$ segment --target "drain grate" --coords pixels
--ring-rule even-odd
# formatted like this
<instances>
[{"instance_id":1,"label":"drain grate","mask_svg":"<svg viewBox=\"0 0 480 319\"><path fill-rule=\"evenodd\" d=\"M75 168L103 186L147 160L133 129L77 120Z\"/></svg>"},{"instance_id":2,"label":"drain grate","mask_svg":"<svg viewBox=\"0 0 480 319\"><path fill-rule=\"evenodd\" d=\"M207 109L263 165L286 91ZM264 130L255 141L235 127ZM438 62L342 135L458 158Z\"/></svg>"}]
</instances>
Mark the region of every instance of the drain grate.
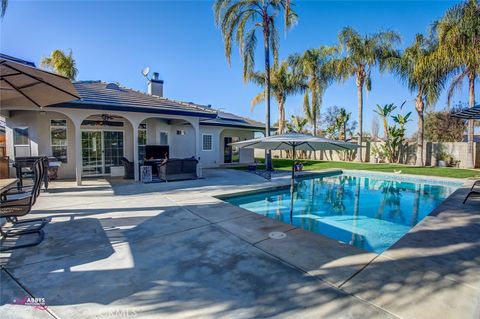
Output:
<instances>
[{"instance_id":1,"label":"drain grate","mask_svg":"<svg viewBox=\"0 0 480 319\"><path fill-rule=\"evenodd\" d=\"M286 234L284 232L280 232L276 231L278 232L272 232L268 234L269 238L274 239L282 239L286 237Z\"/></svg>"}]
</instances>

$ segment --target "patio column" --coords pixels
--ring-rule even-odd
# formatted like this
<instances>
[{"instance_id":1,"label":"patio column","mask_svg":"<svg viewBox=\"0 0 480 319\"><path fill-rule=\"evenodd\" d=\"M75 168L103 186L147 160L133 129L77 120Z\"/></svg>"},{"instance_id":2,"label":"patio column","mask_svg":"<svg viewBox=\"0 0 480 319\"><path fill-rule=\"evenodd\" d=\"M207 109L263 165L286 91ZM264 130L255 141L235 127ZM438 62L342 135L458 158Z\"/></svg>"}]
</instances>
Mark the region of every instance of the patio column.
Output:
<instances>
[{"instance_id":1,"label":"patio column","mask_svg":"<svg viewBox=\"0 0 480 319\"><path fill-rule=\"evenodd\" d=\"M134 179L135 181L139 181L139 158L138 149L138 124L134 123L131 124L137 125L133 127L133 152L134 172Z\"/></svg>"},{"instance_id":2,"label":"patio column","mask_svg":"<svg viewBox=\"0 0 480 319\"><path fill-rule=\"evenodd\" d=\"M198 122L194 122L196 123L191 123L195 131L195 157L199 162L197 166L197 175L199 178L203 177L202 166L202 164L200 156L201 144L201 140L200 127Z\"/></svg>"},{"instance_id":3,"label":"patio column","mask_svg":"<svg viewBox=\"0 0 480 319\"><path fill-rule=\"evenodd\" d=\"M81 122L74 122L75 128L75 162L76 182L78 186L82 186L82 141L81 130L80 125L81 127Z\"/></svg>"}]
</instances>

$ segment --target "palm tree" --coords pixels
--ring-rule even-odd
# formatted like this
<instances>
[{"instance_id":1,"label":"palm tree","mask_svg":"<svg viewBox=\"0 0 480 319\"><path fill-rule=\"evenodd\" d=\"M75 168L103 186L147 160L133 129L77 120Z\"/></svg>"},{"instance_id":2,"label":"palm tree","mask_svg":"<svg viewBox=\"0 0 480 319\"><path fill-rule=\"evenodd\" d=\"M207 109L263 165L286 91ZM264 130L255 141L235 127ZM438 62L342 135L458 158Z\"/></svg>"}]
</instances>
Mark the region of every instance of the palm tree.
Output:
<instances>
[{"instance_id":1,"label":"palm tree","mask_svg":"<svg viewBox=\"0 0 480 319\"><path fill-rule=\"evenodd\" d=\"M285 104L287 96L300 91L305 88L305 85L302 78L296 74L292 73L290 69L287 61L282 61L279 66L275 65L271 70L270 81L272 95L274 96L278 106L278 133L282 135L285 131ZM265 88L265 77L264 72L254 72L250 77L251 81ZM252 108L261 102L265 100L265 90L253 98L251 102Z\"/></svg>"},{"instance_id":2,"label":"palm tree","mask_svg":"<svg viewBox=\"0 0 480 319\"><path fill-rule=\"evenodd\" d=\"M433 30L437 33L439 41L439 51L444 59L446 59L452 64L451 72L454 76L448 92L448 101L449 103L455 91L461 89L464 79L468 79L469 95L469 107L475 106L475 81L480 77L480 5L478 0L468 0L449 9L443 17L435 23ZM468 161L467 165L470 169L474 167L473 139L474 137L474 121L470 120L468 124Z\"/></svg>"},{"instance_id":3,"label":"palm tree","mask_svg":"<svg viewBox=\"0 0 480 319\"><path fill-rule=\"evenodd\" d=\"M2 18L4 17L8 6L8 0L1 0L1 2L0 17Z\"/></svg>"},{"instance_id":4,"label":"palm tree","mask_svg":"<svg viewBox=\"0 0 480 319\"><path fill-rule=\"evenodd\" d=\"M400 37L398 33L390 31L381 32L370 35L363 36L350 27L345 27L337 36L342 47L346 52L345 56L335 61L335 72L338 79L344 81L353 76L355 77L357 89L358 115L358 123L359 127L358 140L358 144L362 145L363 125L363 92L364 88L369 92L371 89L371 69L379 64L381 72L383 70L385 63L389 58L399 55L393 46L400 42ZM357 152L356 161L362 161L362 152Z\"/></svg>"},{"instance_id":5,"label":"palm tree","mask_svg":"<svg viewBox=\"0 0 480 319\"><path fill-rule=\"evenodd\" d=\"M286 123L287 128L287 132L292 133L298 133L305 134L308 132L305 128L308 122L308 120L300 116L296 116L292 115L290 121Z\"/></svg>"},{"instance_id":6,"label":"palm tree","mask_svg":"<svg viewBox=\"0 0 480 319\"><path fill-rule=\"evenodd\" d=\"M347 125L350 120L351 114L351 113L346 111L346 109L342 107L339 111L339 115L337 119L337 124L338 126L341 130L342 136L339 137L345 142L347 141L347 131L348 133Z\"/></svg>"},{"instance_id":7,"label":"palm tree","mask_svg":"<svg viewBox=\"0 0 480 319\"><path fill-rule=\"evenodd\" d=\"M382 106L379 104L376 105L376 109L373 111L378 114L382 120L383 124L384 134L384 139L388 141L389 136L388 135L388 117L389 119L391 113L398 107L392 103L390 104L384 104L386 105Z\"/></svg>"},{"instance_id":8,"label":"palm tree","mask_svg":"<svg viewBox=\"0 0 480 319\"><path fill-rule=\"evenodd\" d=\"M42 66L52 70L56 73L66 77L74 81L78 73L75 60L73 56L72 49L67 56L63 50L56 50L52 51L51 55L42 59L41 64Z\"/></svg>"},{"instance_id":9,"label":"palm tree","mask_svg":"<svg viewBox=\"0 0 480 319\"><path fill-rule=\"evenodd\" d=\"M297 54L289 57L289 61L295 71L296 74L302 74L307 84L304 97L304 112L306 117L313 127L313 135L316 136L317 132L317 120L319 117L322 100L323 95L327 87L333 81L333 73L331 70L332 65L331 62L335 54L338 53L338 48L323 46L317 49L308 49L302 55Z\"/></svg>"},{"instance_id":10,"label":"palm tree","mask_svg":"<svg viewBox=\"0 0 480 319\"><path fill-rule=\"evenodd\" d=\"M437 101L444 85L445 75L445 67L438 55L437 44L419 34L415 37L415 41L410 47L406 48L400 57L388 60L387 67L393 71L398 77L406 83L411 92L416 92L415 106L418 116L416 163L417 166L424 166L423 148L424 140L424 113L426 106L433 106Z\"/></svg>"},{"instance_id":11,"label":"palm tree","mask_svg":"<svg viewBox=\"0 0 480 319\"><path fill-rule=\"evenodd\" d=\"M265 94L266 114L265 135L270 136L270 56L272 53L274 61L278 61L278 32L276 27L275 20L279 12L283 11L284 15L285 31L293 26L297 20L297 15L292 9L291 0L216 0L213 8L214 12L215 22L221 29L225 46L225 54L229 64L231 60L232 41L238 44L243 65L243 77L245 81L248 80L249 75L253 73L255 61L254 56L257 41L256 32L259 28L263 35L265 70ZM271 152L267 150L265 163L267 171L272 169Z\"/></svg>"}]
</instances>

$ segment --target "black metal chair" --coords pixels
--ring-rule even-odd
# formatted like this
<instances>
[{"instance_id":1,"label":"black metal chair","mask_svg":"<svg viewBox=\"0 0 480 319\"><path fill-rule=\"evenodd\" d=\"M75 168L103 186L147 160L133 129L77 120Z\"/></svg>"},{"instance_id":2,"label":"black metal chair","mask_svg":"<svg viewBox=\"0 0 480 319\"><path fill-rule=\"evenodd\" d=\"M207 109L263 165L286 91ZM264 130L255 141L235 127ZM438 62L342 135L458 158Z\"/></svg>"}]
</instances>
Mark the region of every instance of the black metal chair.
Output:
<instances>
[{"instance_id":1,"label":"black metal chair","mask_svg":"<svg viewBox=\"0 0 480 319\"><path fill-rule=\"evenodd\" d=\"M36 161L40 159L44 159L44 169L48 171L49 166L48 157L44 156L33 156L29 157L16 157L13 165L16 171L16 176L19 180L19 187L23 187L25 182L32 178L33 178L33 166ZM47 173L43 177L43 181L45 190L48 190L49 178Z\"/></svg>"},{"instance_id":2,"label":"black metal chair","mask_svg":"<svg viewBox=\"0 0 480 319\"><path fill-rule=\"evenodd\" d=\"M40 177L40 187L37 189L35 198L33 204L35 204L37 197L40 195L42 184L46 183L45 182L46 175L48 175L48 157L44 157L37 160L42 162L40 166L39 165L40 172L39 176L32 175L33 185L23 185L23 183L18 183L20 184L14 187L11 187L3 191L0 195L0 200L6 200L17 195L21 195L25 193L30 193L35 184L35 178ZM32 166L32 174L34 168Z\"/></svg>"},{"instance_id":3,"label":"black metal chair","mask_svg":"<svg viewBox=\"0 0 480 319\"><path fill-rule=\"evenodd\" d=\"M33 175L34 173L34 185L29 193L19 193L13 198L2 200L0 204L0 217L6 218L12 225L9 229L5 230L3 224L0 228L0 234L4 238L18 237L25 234L36 234L37 238L35 241L17 245L4 247L0 247L0 251L5 251L38 245L44 238L44 233L42 229L47 223L47 220L43 219L17 220L17 218L28 214L31 210L34 202L39 193L39 188L41 187L42 175L42 171L41 167L43 164L41 160L34 163ZM29 224L36 221L40 221L40 225L35 227L30 227Z\"/></svg>"},{"instance_id":4,"label":"black metal chair","mask_svg":"<svg viewBox=\"0 0 480 319\"><path fill-rule=\"evenodd\" d=\"M120 160L121 163L124 167L124 179L133 179L134 177L134 163L129 161L127 158L123 157Z\"/></svg>"},{"instance_id":5,"label":"black metal chair","mask_svg":"<svg viewBox=\"0 0 480 319\"><path fill-rule=\"evenodd\" d=\"M471 195L476 195L480 196L480 191L475 190L473 189L477 186L480 186L480 180L478 180L474 182L469 192L465 198L463 202L464 205L468 199Z\"/></svg>"}]
</instances>

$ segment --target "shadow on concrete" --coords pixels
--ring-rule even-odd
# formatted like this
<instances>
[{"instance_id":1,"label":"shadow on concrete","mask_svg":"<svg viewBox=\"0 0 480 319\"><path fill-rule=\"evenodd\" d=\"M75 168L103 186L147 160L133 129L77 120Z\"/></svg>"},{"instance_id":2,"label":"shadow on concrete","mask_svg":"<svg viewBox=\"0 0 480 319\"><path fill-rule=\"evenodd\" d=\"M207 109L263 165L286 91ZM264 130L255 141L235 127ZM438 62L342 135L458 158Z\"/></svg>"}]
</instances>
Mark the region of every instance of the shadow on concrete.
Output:
<instances>
[{"instance_id":1,"label":"shadow on concrete","mask_svg":"<svg viewBox=\"0 0 480 319\"><path fill-rule=\"evenodd\" d=\"M91 317L104 315L108 311L130 311L142 318L166 316L195 317L231 317L310 316L322 318L356 317L361 318L389 317L390 314L351 296L351 293L404 318L435 317L452 318L461 311L462 318L477 318L480 286L480 247L478 209L480 201L473 201L466 206L470 213L458 214L452 213L451 204L440 207L435 216L426 219L384 254L378 257L357 273L352 273L352 265L328 259L303 270L313 274L322 267L322 276L308 275L291 265L274 257L269 251L250 244L229 232L219 224L193 213L202 209L202 204L173 207L169 206L112 208L116 214L92 217L101 214L108 214L109 209L75 210L57 211L58 216L69 217L69 221L53 223L46 228L47 237L42 245L14 252L5 263L5 268L36 297L45 297L49 306L62 318ZM342 281L342 291L325 283L322 278L336 277L338 273L350 273L350 277ZM204 210L215 211L226 208L221 203L205 205ZM310 255L329 253L321 250L312 250ZM141 211L143 215L135 216L135 211Z\"/></svg>"}]
</instances>

